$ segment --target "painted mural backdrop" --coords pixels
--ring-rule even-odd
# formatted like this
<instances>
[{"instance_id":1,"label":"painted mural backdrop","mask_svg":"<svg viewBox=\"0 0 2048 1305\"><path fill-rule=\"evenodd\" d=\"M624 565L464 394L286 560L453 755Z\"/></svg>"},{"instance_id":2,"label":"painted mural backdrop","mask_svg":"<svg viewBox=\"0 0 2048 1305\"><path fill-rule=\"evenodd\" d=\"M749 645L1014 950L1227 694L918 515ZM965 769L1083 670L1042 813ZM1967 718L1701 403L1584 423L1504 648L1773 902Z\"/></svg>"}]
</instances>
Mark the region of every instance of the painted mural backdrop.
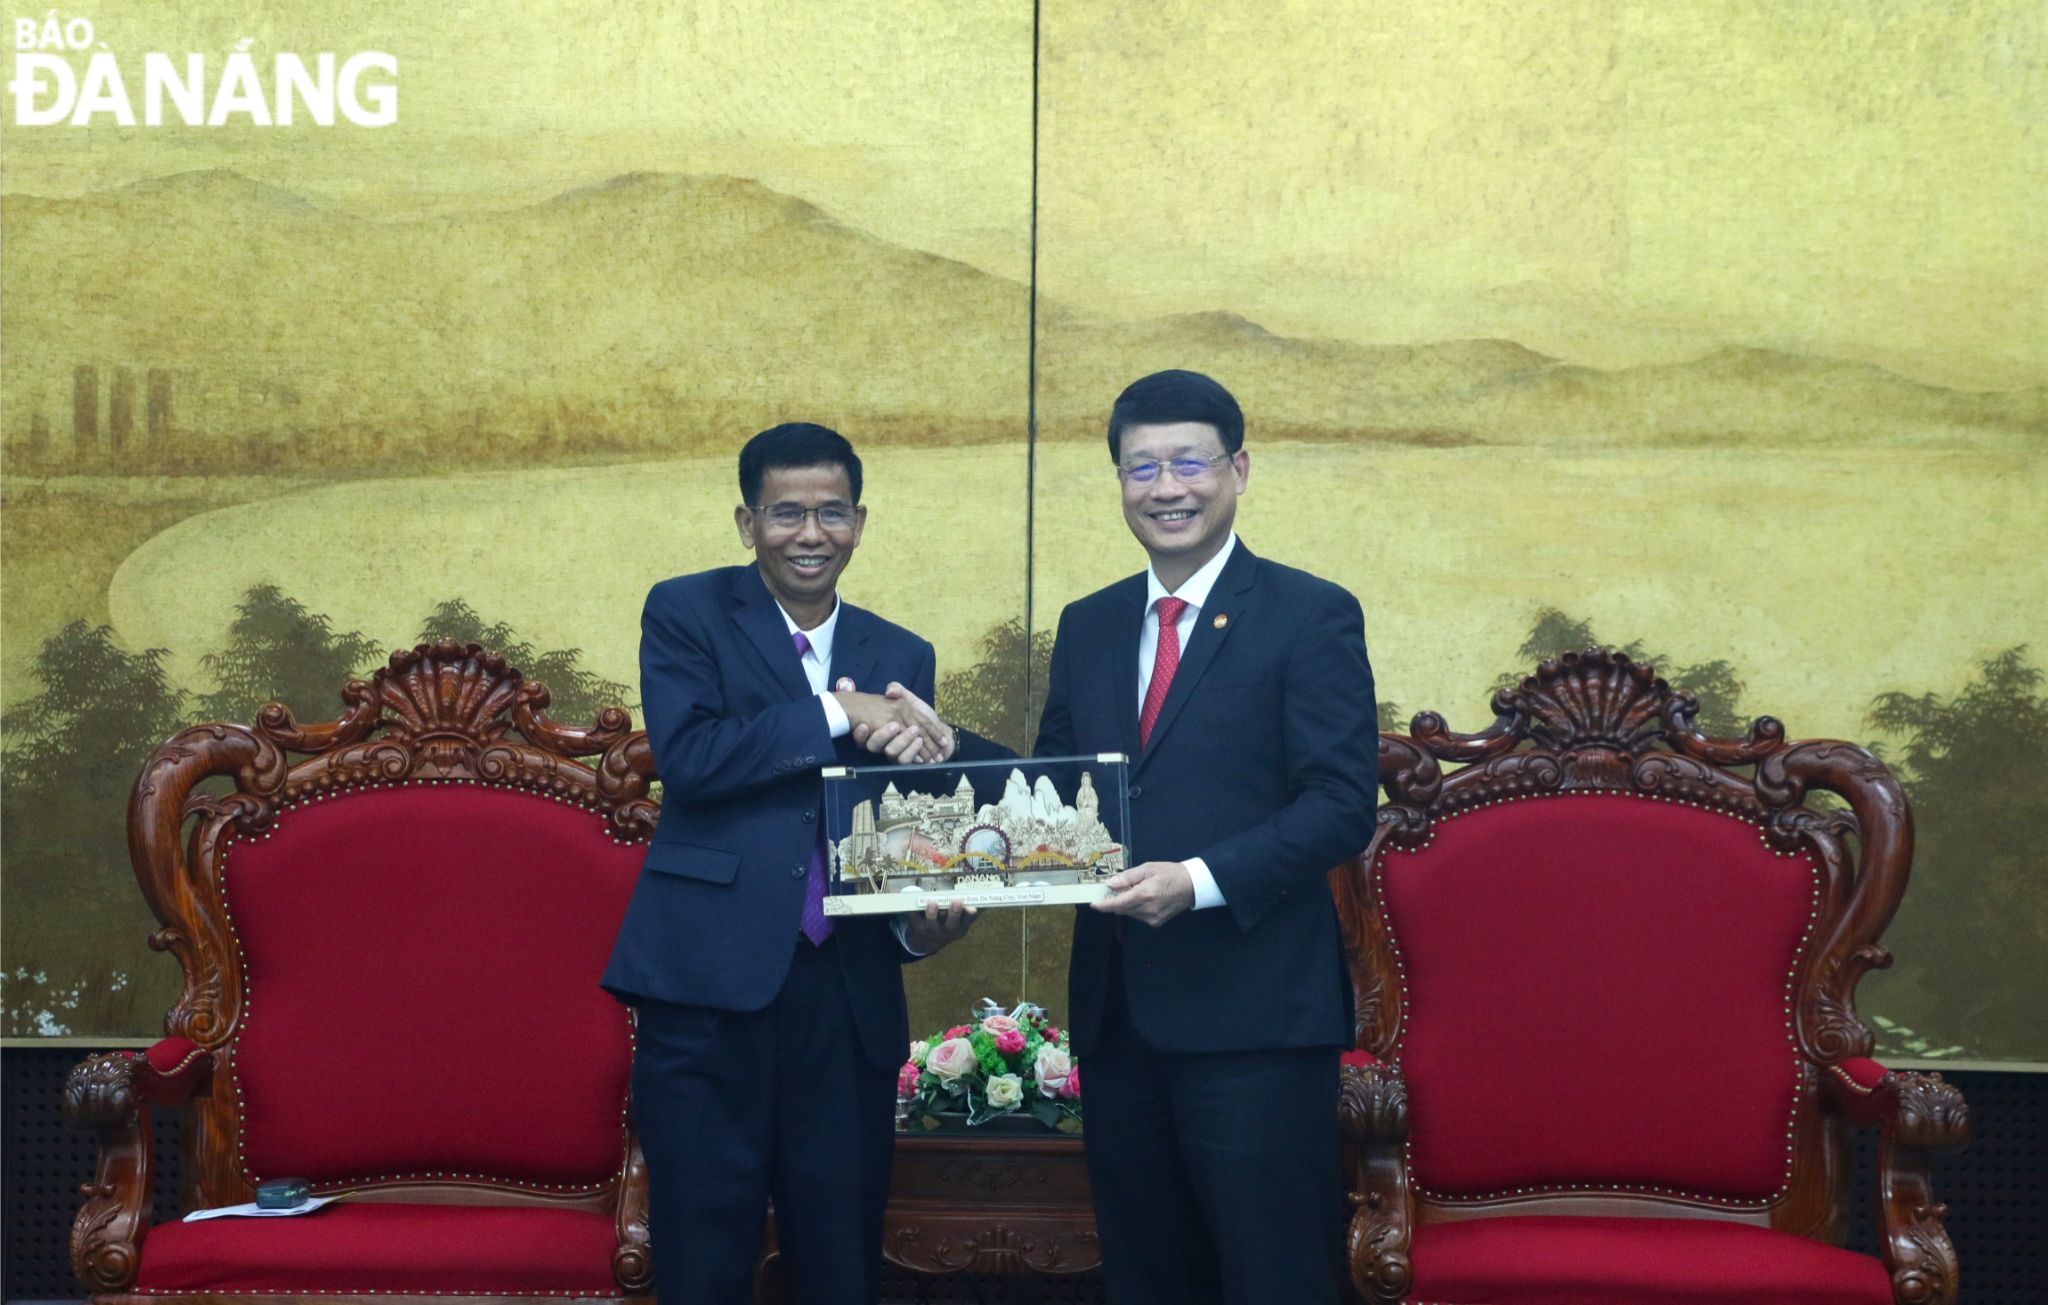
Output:
<instances>
[{"instance_id":1,"label":"painted mural backdrop","mask_svg":"<svg viewBox=\"0 0 2048 1305\"><path fill-rule=\"evenodd\" d=\"M144 118L144 51L205 52L211 93L238 50L271 88L275 54L390 52L397 119L386 127L180 123L25 127L8 103L4 192L4 454L5 1032L146 1035L172 987L121 853L120 808L139 757L183 720L245 716L272 697L324 716L343 677L430 633L495 642L575 709L633 696L637 603L654 578L742 558L729 527L733 450L755 428L799 415L841 426L867 458L873 522L847 591L938 643L942 708L1017 743L1031 731L1030 682L1060 605L1143 564L1122 526L1099 428L1110 398L1144 370L1191 365L1224 379L1248 410L1254 474L1239 526L1255 550L1331 575L1360 595L1390 726L1425 707L1475 729L1499 677L1591 639L1651 653L1724 730L1755 714L1878 747L1910 783L1921 828L1913 891L1889 936L1901 960L1863 986L1893 1056L2048 1061L2036 1012L2048 1001L2048 578L2048 390L2048 131L2042 83L2048 21L2034 4L1566 3L1296 4L970 5L672 4L448 10L395 4L101 5L90 16ZM1065 923L1058 913L1009 912L912 976L914 1024L942 1024L974 996L1062 1001ZM88 48L64 56L89 84Z\"/></svg>"}]
</instances>

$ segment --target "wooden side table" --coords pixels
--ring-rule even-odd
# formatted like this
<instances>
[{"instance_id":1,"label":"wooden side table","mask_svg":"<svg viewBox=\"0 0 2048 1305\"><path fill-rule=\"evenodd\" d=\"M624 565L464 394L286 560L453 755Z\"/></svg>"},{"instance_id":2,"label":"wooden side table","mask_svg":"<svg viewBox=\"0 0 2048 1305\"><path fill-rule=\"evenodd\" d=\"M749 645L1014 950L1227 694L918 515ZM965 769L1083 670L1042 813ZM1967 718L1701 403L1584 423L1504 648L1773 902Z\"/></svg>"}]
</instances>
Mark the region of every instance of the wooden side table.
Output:
<instances>
[{"instance_id":1,"label":"wooden side table","mask_svg":"<svg viewBox=\"0 0 2048 1305\"><path fill-rule=\"evenodd\" d=\"M934 1132L898 1136L884 1236L884 1261L921 1273L1076 1274L1099 1268L1101 1260L1080 1137L1043 1133L979 1134ZM771 1218L756 1276L756 1302L777 1305L787 1297Z\"/></svg>"}]
</instances>

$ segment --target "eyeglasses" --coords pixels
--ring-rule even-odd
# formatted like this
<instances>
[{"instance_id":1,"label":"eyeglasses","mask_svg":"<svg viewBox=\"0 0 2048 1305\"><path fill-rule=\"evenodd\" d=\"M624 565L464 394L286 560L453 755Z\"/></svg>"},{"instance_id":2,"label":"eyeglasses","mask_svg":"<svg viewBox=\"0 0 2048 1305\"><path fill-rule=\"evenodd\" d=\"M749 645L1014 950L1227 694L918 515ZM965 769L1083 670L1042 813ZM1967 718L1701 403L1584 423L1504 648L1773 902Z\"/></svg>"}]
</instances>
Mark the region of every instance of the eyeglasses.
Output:
<instances>
[{"instance_id":1,"label":"eyeglasses","mask_svg":"<svg viewBox=\"0 0 2048 1305\"><path fill-rule=\"evenodd\" d=\"M815 515L819 526L828 532L843 533L852 530L857 519L857 508L841 503L830 503L814 508L805 508L793 503L780 502L769 505L749 505L749 509L761 517L776 531L793 532L801 529L807 517Z\"/></svg>"},{"instance_id":2,"label":"eyeglasses","mask_svg":"<svg viewBox=\"0 0 2048 1305\"><path fill-rule=\"evenodd\" d=\"M1118 478L1126 483L1144 485L1156 482L1163 467L1178 481L1184 484L1195 483L1209 476L1217 466L1231 460L1234 455L1226 453L1208 458L1189 456L1177 457L1163 462L1156 460L1145 460L1117 466Z\"/></svg>"}]
</instances>

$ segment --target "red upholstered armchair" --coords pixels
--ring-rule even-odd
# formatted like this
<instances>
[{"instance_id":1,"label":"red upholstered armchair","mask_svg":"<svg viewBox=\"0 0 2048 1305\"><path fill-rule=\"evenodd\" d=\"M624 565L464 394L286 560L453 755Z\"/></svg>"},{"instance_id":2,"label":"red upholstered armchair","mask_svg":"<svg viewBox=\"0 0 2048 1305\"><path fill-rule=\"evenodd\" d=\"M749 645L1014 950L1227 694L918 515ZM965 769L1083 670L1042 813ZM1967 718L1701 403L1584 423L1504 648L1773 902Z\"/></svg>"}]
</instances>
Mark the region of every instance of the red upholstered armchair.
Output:
<instances>
[{"instance_id":1,"label":"red upholstered armchair","mask_svg":"<svg viewBox=\"0 0 2048 1305\"><path fill-rule=\"evenodd\" d=\"M629 1015L596 985L653 822L651 755L623 709L607 708L593 728L567 728L547 718L548 692L479 647L437 644L395 654L370 682L348 683L340 721L303 726L274 704L250 727L215 723L183 730L152 754L131 795L128 837L141 888L162 925L151 943L178 958L185 983L162 1040L146 1052L93 1056L72 1072L63 1103L72 1123L101 1133L100 1168L72 1232L73 1267L102 1300L160 1296L258 1298L431 1296L624 1298L650 1283L645 1178L626 1107L633 1041ZM261 1179L304 1176L317 1192L351 1195L309 1217L150 1223L149 1112L157 1106L184 1109L185 1208L247 1203Z\"/></svg>"},{"instance_id":2,"label":"red upholstered armchair","mask_svg":"<svg viewBox=\"0 0 2048 1305\"><path fill-rule=\"evenodd\" d=\"M1955 1299L1957 1262L1928 1185L1927 1152L1962 1146L1969 1126L1962 1096L1937 1075L1889 1071L1871 1060L1872 1036L1853 1006L1860 975L1890 960L1878 941L1905 888L1912 846L1911 814L1897 780L1866 750L1840 741L1787 742L1777 721L1761 718L1741 741L1706 739L1694 727L1696 703L1626 656L1596 648L1560 657L1494 698L1495 724L1477 735L1452 734L1434 712L1416 716L1412 736L1382 735L1379 778L1388 797L1372 848L1336 877L1359 1001L1359 1051L1347 1058L1340 1115L1355 1187L1348 1257L1355 1287L1370 1300L1523 1305L1735 1301L1792 1305L1929 1305ZM1839 1248L1852 1186L1854 1126L1878 1129L1882 1261Z\"/></svg>"}]
</instances>

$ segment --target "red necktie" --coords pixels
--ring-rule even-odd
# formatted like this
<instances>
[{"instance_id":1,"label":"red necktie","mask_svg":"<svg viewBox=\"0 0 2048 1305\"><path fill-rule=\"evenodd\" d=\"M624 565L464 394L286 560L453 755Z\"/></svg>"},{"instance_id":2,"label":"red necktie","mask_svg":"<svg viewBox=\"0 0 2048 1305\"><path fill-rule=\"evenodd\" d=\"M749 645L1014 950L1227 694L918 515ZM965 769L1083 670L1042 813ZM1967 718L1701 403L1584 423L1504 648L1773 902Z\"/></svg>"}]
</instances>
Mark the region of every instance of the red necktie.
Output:
<instances>
[{"instance_id":1,"label":"red necktie","mask_svg":"<svg viewBox=\"0 0 2048 1305\"><path fill-rule=\"evenodd\" d=\"M1184 600L1165 596L1157 602L1159 628L1154 664L1142 707L1140 722L1141 749L1148 744L1150 735L1159 715L1180 659L1180 651L1177 621L1189 604Z\"/></svg>"}]
</instances>

